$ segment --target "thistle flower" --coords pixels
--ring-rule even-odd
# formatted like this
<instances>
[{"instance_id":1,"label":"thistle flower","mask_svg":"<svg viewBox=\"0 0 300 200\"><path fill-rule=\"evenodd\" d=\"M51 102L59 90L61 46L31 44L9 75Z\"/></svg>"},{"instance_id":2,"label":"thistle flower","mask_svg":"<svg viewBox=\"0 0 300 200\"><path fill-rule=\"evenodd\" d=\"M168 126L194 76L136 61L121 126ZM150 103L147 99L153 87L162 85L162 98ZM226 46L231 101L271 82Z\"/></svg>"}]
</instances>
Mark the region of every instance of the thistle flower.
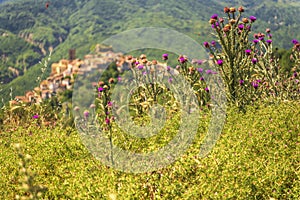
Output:
<instances>
[{"instance_id":1,"label":"thistle flower","mask_svg":"<svg viewBox=\"0 0 300 200\"><path fill-rule=\"evenodd\" d=\"M250 55L251 54L251 50L250 49L246 49L245 51L246 55Z\"/></svg>"},{"instance_id":2,"label":"thistle flower","mask_svg":"<svg viewBox=\"0 0 300 200\"><path fill-rule=\"evenodd\" d=\"M206 48L209 48L209 43L205 41L203 44Z\"/></svg>"},{"instance_id":3,"label":"thistle flower","mask_svg":"<svg viewBox=\"0 0 300 200\"><path fill-rule=\"evenodd\" d=\"M256 39L252 41L254 42L252 43L256 44L260 41Z\"/></svg>"},{"instance_id":4,"label":"thistle flower","mask_svg":"<svg viewBox=\"0 0 300 200\"><path fill-rule=\"evenodd\" d=\"M206 69L206 74L212 74L212 70L208 69L207 71Z\"/></svg>"},{"instance_id":5,"label":"thistle flower","mask_svg":"<svg viewBox=\"0 0 300 200\"><path fill-rule=\"evenodd\" d=\"M269 39L265 41L268 43L266 44L270 45L272 42L272 41L273 40Z\"/></svg>"},{"instance_id":6,"label":"thistle flower","mask_svg":"<svg viewBox=\"0 0 300 200\"><path fill-rule=\"evenodd\" d=\"M202 77L200 77L200 81L204 81L204 78Z\"/></svg>"},{"instance_id":7,"label":"thistle flower","mask_svg":"<svg viewBox=\"0 0 300 200\"><path fill-rule=\"evenodd\" d=\"M35 115L34 114L32 118L35 119L39 118L39 116L40 115L36 114Z\"/></svg>"},{"instance_id":8,"label":"thistle flower","mask_svg":"<svg viewBox=\"0 0 300 200\"><path fill-rule=\"evenodd\" d=\"M299 43L299 41L295 39L294 39L293 38L292 43L295 45Z\"/></svg>"},{"instance_id":9,"label":"thistle flower","mask_svg":"<svg viewBox=\"0 0 300 200\"><path fill-rule=\"evenodd\" d=\"M244 84L244 80L239 80L239 84L242 85Z\"/></svg>"},{"instance_id":10,"label":"thistle flower","mask_svg":"<svg viewBox=\"0 0 300 200\"><path fill-rule=\"evenodd\" d=\"M74 109L74 111L79 111L80 108L77 106L75 106Z\"/></svg>"},{"instance_id":11,"label":"thistle flower","mask_svg":"<svg viewBox=\"0 0 300 200\"><path fill-rule=\"evenodd\" d=\"M270 28L267 28L266 31L266 33L270 33L271 32Z\"/></svg>"},{"instance_id":12,"label":"thistle flower","mask_svg":"<svg viewBox=\"0 0 300 200\"><path fill-rule=\"evenodd\" d=\"M114 83L114 78L110 78L108 82L111 84Z\"/></svg>"},{"instance_id":13,"label":"thistle flower","mask_svg":"<svg viewBox=\"0 0 300 200\"><path fill-rule=\"evenodd\" d=\"M253 83L252 81L252 86L256 89L257 89L259 85L258 84L255 80Z\"/></svg>"},{"instance_id":14,"label":"thistle flower","mask_svg":"<svg viewBox=\"0 0 300 200\"><path fill-rule=\"evenodd\" d=\"M179 62L183 64L184 63L188 60L183 56L180 56L178 60Z\"/></svg>"},{"instance_id":15,"label":"thistle flower","mask_svg":"<svg viewBox=\"0 0 300 200\"><path fill-rule=\"evenodd\" d=\"M217 62L218 65L221 66L222 66L223 62L223 60L219 59Z\"/></svg>"},{"instance_id":16,"label":"thistle flower","mask_svg":"<svg viewBox=\"0 0 300 200\"><path fill-rule=\"evenodd\" d=\"M251 60L253 64L256 64L258 62L257 58L254 58Z\"/></svg>"},{"instance_id":17,"label":"thistle flower","mask_svg":"<svg viewBox=\"0 0 300 200\"><path fill-rule=\"evenodd\" d=\"M209 92L209 88L207 86L205 89L206 92Z\"/></svg>"},{"instance_id":18,"label":"thistle flower","mask_svg":"<svg viewBox=\"0 0 300 200\"><path fill-rule=\"evenodd\" d=\"M144 65L139 65L136 67L140 70L144 69Z\"/></svg>"},{"instance_id":19,"label":"thistle flower","mask_svg":"<svg viewBox=\"0 0 300 200\"><path fill-rule=\"evenodd\" d=\"M238 27L241 31L242 30L244 29L244 25L243 24L239 24Z\"/></svg>"},{"instance_id":20,"label":"thistle flower","mask_svg":"<svg viewBox=\"0 0 300 200\"><path fill-rule=\"evenodd\" d=\"M224 21L224 19L220 17L219 20L220 23L223 23Z\"/></svg>"},{"instance_id":21,"label":"thistle flower","mask_svg":"<svg viewBox=\"0 0 300 200\"><path fill-rule=\"evenodd\" d=\"M113 105L111 101L110 100L107 104L108 107L112 107L112 105Z\"/></svg>"},{"instance_id":22,"label":"thistle flower","mask_svg":"<svg viewBox=\"0 0 300 200\"><path fill-rule=\"evenodd\" d=\"M217 14L213 14L211 17L211 19L213 19L217 20L218 16Z\"/></svg>"},{"instance_id":23,"label":"thistle flower","mask_svg":"<svg viewBox=\"0 0 300 200\"><path fill-rule=\"evenodd\" d=\"M169 83L172 83L173 82L173 78L171 76L168 80Z\"/></svg>"},{"instance_id":24,"label":"thistle flower","mask_svg":"<svg viewBox=\"0 0 300 200\"><path fill-rule=\"evenodd\" d=\"M250 16L249 18L252 23L256 21L256 17L254 16Z\"/></svg>"},{"instance_id":25,"label":"thistle flower","mask_svg":"<svg viewBox=\"0 0 300 200\"><path fill-rule=\"evenodd\" d=\"M214 46L216 45L216 43L213 39L213 41L211 41L211 45Z\"/></svg>"},{"instance_id":26,"label":"thistle flower","mask_svg":"<svg viewBox=\"0 0 300 200\"><path fill-rule=\"evenodd\" d=\"M162 55L162 59L164 60L168 60L168 57L169 55L165 53L165 54Z\"/></svg>"},{"instance_id":27,"label":"thistle flower","mask_svg":"<svg viewBox=\"0 0 300 200\"><path fill-rule=\"evenodd\" d=\"M103 87L99 87L98 90L99 92L103 92L104 90L104 88Z\"/></svg>"},{"instance_id":28,"label":"thistle flower","mask_svg":"<svg viewBox=\"0 0 300 200\"><path fill-rule=\"evenodd\" d=\"M111 119L107 118L106 117L105 122L108 126L110 124L110 120Z\"/></svg>"},{"instance_id":29,"label":"thistle flower","mask_svg":"<svg viewBox=\"0 0 300 200\"><path fill-rule=\"evenodd\" d=\"M203 72L203 68L197 68L197 71L201 73Z\"/></svg>"},{"instance_id":30,"label":"thistle flower","mask_svg":"<svg viewBox=\"0 0 300 200\"><path fill-rule=\"evenodd\" d=\"M119 83L120 82L121 82L122 79L119 75L117 79Z\"/></svg>"},{"instance_id":31,"label":"thistle flower","mask_svg":"<svg viewBox=\"0 0 300 200\"><path fill-rule=\"evenodd\" d=\"M83 112L84 117L87 118L89 117L89 112L90 111L86 110Z\"/></svg>"},{"instance_id":32,"label":"thistle flower","mask_svg":"<svg viewBox=\"0 0 300 200\"><path fill-rule=\"evenodd\" d=\"M171 67L169 66L166 67L168 72L169 71L171 70Z\"/></svg>"}]
</instances>

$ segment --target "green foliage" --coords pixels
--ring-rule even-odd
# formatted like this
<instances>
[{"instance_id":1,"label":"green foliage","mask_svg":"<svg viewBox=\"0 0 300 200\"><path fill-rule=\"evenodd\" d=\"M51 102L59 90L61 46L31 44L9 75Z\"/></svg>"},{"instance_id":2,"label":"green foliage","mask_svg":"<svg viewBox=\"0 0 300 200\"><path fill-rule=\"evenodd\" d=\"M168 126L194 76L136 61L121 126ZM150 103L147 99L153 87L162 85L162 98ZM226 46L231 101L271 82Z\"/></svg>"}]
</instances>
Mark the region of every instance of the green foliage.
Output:
<instances>
[{"instance_id":1,"label":"green foliage","mask_svg":"<svg viewBox=\"0 0 300 200\"><path fill-rule=\"evenodd\" d=\"M208 111L202 112L197 136L195 141L184 156L168 167L153 172L138 174L130 174L119 172L105 166L95 159L82 144L79 135L72 129L62 129L58 126L50 129L46 127L38 129L34 124L26 128L18 127L7 127L0 135L0 146L2 150L0 157L2 169L0 173L0 196L5 199L13 199L19 193L18 186L18 157L11 144L20 143L25 145L23 154L33 155L29 167L35 171L35 184L48 187L41 197L45 199L107 199L115 197L119 199L266 199L299 199L300 190L299 169L300 144L299 135L299 102L288 102L275 105L260 104L247 108L247 114L240 113L237 109L229 108L228 113L227 123L219 140L211 153L205 159L197 156L210 119ZM124 138L120 131L113 142L129 150L153 150L167 143L179 121L175 117L157 136L144 140L133 138Z\"/></svg>"}]
</instances>

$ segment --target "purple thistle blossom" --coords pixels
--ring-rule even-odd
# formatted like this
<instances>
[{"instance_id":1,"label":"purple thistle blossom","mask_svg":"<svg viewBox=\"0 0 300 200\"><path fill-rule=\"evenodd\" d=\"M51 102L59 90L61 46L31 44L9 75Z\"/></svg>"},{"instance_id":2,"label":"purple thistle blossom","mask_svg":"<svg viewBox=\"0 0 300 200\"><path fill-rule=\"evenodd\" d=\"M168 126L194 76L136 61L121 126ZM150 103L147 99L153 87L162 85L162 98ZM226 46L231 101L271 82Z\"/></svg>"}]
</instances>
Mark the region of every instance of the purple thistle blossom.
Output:
<instances>
[{"instance_id":1,"label":"purple thistle blossom","mask_svg":"<svg viewBox=\"0 0 300 200\"><path fill-rule=\"evenodd\" d=\"M251 22L255 22L256 21L256 17L254 16L250 16L249 18Z\"/></svg>"},{"instance_id":2,"label":"purple thistle blossom","mask_svg":"<svg viewBox=\"0 0 300 200\"><path fill-rule=\"evenodd\" d=\"M119 75L117 79L119 83L120 82L121 82L122 79Z\"/></svg>"},{"instance_id":3,"label":"purple thistle blossom","mask_svg":"<svg viewBox=\"0 0 300 200\"><path fill-rule=\"evenodd\" d=\"M206 48L209 48L209 44L206 40L203 44Z\"/></svg>"},{"instance_id":4,"label":"purple thistle blossom","mask_svg":"<svg viewBox=\"0 0 300 200\"><path fill-rule=\"evenodd\" d=\"M254 58L251 60L253 64L256 64L258 62L257 58Z\"/></svg>"},{"instance_id":5,"label":"purple thistle blossom","mask_svg":"<svg viewBox=\"0 0 300 200\"><path fill-rule=\"evenodd\" d=\"M251 54L251 50L250 49L246 49L245 51L246 55L250 55Z\"/></svg>"},{"instance_id":6,"label":"purple thistle blossom","mask_svg":"<svg viewBox=\"0 0 300 200\"><path fill-rule=\"evenodd\" d=\"M220 67L223 63L223 60L219 59L217 62L217 63Z\"/></svg>"},{"instance_id":7,"label":"purple thistle blossom","mask_svg":"<svg viewBox=\"0 0 300 200\"><path fill-rule=\"evenodd\" d=\"M197 71L201 73L203 72L203 68L197 68Z\"/></svg>"},{"instance_id":8,"label":"purple thistle blossom","mask_svg":"<svg viewBox=\"0 0 300 200\"><path fill-rule=\"evenodd\" d=\"M211 19L213 19L217 20L218 16L217 14L213 14L211 17Z\"/></svg>"},{"instance_id":9,"label":"purple thistle blossom","mask_svg":"<svg viewBox=\"0 0 300 200\"><path fill-rule=\"evenodd\" d=\"M212 47L213 46L217 45L216 44L216 43L213 39L211 42Z\"/></svg>"},{"instance_id":10,"label":"purple thistle blossom","mask_svg":"<svg viewBox=\"0 0 300 200\"><path fill-rule=\"evenodd\" d=\"M272 42L272 40L270 39L265 41L268 42L266 43L270 45Z\"/></svg>"},{"instance_id":11,"label":"purple thistle blossom","mask_svg":"<svg viewBox=\"0 0 300 200\"><path fill-rule=\"evenodd\" d=\"M255 44L257 44L259 41L260 40L254 39L253 42Z\"/></svg>"},{"instance_id":12,"label":"purple thistle blossom","mask_svg":"<svg viewBox=\"0 0 300 200\"><path fill-rule=\"evenodd\" d=\"M110 123L110 119L108 118L106 118L105 121L108 126Z\"/></svg>"},{"instance_id":13,"label":"purple thistle blossom","mask_svg":"<svg viewBox=\"0 0 300 200\"><path fill-rule=\"evenodd\" d=\"M171 76L168 80L169 83L172 83L173 82L173 78Z\"/></svg>"},{"instance_id":14,"label":"purple thistle blossom","mask_svg":"<svg viewBox=\"0 0 300 200\"><path fill-rule=\"evenodd\" d=\"M140 70L144 69L144 66L142 65L138 65L138 69Z\"/></svg>"},{"instance_id":15,"label":"purple thistle blossom","mask_svg":"<svg viewBox=\"0 0 300 200\"><path fill-rule=\"evenodd\" d=\"M103 87L99 87L98 90L99 92L103 92L104 90L104 88Z\"/></svg>"},{"instance_id":16,"label":"purple thistle blossom","mask_svg":"<svg viewBox=\"0 0 300 200\"><path fill-rule=\"evenodd\" d=\"M166 67L168 72L169 71L171 70L171 67L169 66Z\"/></svg>"},{"instance_id":17,"label":"purple thistle blossom","mask_svg":"<svg viewBox=\"0 0 300 200\"><path fill-rule=\"evenodd\" d=\"M164 60L168 60L168 57L169 55L165 53L165 54L162 55L162 59Z\"/></svg>"},{"instance_id":18,"label":"purple thistle blossom","mask_svg":"<svg viewBox=\"0 0 300 200\"><path fill-rule=\"evenodd\" d=\"M209 92L209 88L207 86L205 89L206 92Z\"/></svg>"},{"instance_id":19,"label":"purple thistle blossom","mask_svg":"<svg viewBox=\"0 0 300 200\"><path fill-rule=\"evenodd\" d=\"M179 59L179 62L183 64L184 62L185 64L186 60L182 55Z\"/></svg>"},{"instance_id":20,"label":"purple thistle blossom","mask_svg":"<svg viewBox=\"0 0 300 200\"><path fill-rule=\"evenodd\" d=\"M292 43L295 45L299 43L299 41L295 39L294 39L293 38Z\"/></svg>"},{"instance_id":21,"label":"purple thistle blossom","mask_svg":"<svg viewBox=\"0 0 300 200\"><path fill-rule=\"evenodd\" d=\"M36 114L34 116L33 114L33 119L36 119L40 117L38 116L40 115Z\"/></svg>"},{"instance_id":22,"label":"purple thistle blossom","mask_svg":"<svg viewBox=\"0 0 300 200\"><path fill-rule=\"evenodd\" d=\"M239 24L238 27L241 31L242 30L244 29L244 25L243 24Z\"/></svg>"},{"instance_id":23,"label":"purple thistle blossom","mask_svg":"<svg viewBox=\"0 0 300 200\"><path fill-rule=\"evenodd\" d=\"M202 77L200 77L200 81L204 81L204 78Z\"/></svg>"},{"instance_id":24,"label":"purple thistle blossom","mask_svg":"<svg viewBox=\"0 0 300 200\"><path fill-rule=\"evenodd\" d=\"M206 74L212 74L212 70L208 69L207 71L206 69Z\"/></svg>"},{"instance_id":25,"label":"purple thistle blossom","mask_svg":"<svg viewBox=\"0 0 300 200\"><path fill-rule=\"evenodd\" d=\"M89 117L89 112L90 111L86 110L83 112L84 117L87 118Z\"/></svg>"},{"instance_id":26,"label":"purple thistle blossom","mask_svg":"<svg viewBox=\"0 0 300 200\"><path fill-rule=\"evenodd\" d=\"M244 84L244 80L239 80L239 84L242 85Z\"/></svg>"},{"instance_id":27,"label":"purple thistle blossom","mask_svg":"<svg viewBox=\"0 0 300 200\"><path fill-rule=\"evenodd\" d=\"M256 90L258 88L258 84L255 80L253 83L252 81L252 85Z\"/></svg>"}]
</instances>

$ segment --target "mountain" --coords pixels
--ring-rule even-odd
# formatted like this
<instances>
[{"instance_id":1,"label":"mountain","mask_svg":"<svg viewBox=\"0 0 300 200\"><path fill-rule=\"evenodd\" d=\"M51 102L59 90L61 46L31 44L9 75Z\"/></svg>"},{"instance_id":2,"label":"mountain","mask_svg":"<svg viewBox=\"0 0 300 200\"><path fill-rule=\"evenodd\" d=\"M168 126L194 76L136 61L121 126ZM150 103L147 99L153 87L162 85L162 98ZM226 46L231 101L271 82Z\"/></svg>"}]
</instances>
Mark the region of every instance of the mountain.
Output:
<instances>
[{"instance_id":1,"label":"mountain","mask_svg":"<svg viewBox=\"0 0 300 200\"><path fill-rule=\"evenodd\" d=\"M5 82L1 96L8 98L11 86L15 95L23 95L25 90L29 90L38 84L35 81L37 76L41 75L41 65L37 62L49 54L50 50L54 49L50 62L55 62L62 58L68 58L68 49L75 48L77 57L81 58L92 50L96 44L113 35L129 29L144 27L159 27L170 28L186 34L200 43L213 38L210 32L209 18L214 12L224 16L223 6L244 6L246 11L245 16L255 15L258 19L253 28L253 32L262 32L267 28L271 28L274 39L274 45L286 49L291 47L290 39L297 38L300 30L299 19L300 2L295 0L269 0L263 1L245 0L226 0L222 1L190 0L180 1L170 0L166 1L150 0L59 0L44 1L34 0L9 0L0 4L0 81ZM46 2L50 3L47 9Z\"/></svg>"}]
</instances>

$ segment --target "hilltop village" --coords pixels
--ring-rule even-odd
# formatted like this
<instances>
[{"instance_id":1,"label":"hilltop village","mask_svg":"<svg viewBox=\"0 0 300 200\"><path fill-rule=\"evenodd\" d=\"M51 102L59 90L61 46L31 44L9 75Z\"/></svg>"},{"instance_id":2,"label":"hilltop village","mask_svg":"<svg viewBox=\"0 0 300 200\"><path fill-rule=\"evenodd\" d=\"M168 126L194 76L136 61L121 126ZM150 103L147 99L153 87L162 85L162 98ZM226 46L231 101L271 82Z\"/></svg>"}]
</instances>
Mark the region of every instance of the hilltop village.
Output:
<instances>
[{"instance_id":1,"label":"hilltop village","mask_svg":"<svg viewBox=\"0 0 300 200\"><path fill-rule=\"evenodd\" d=\"M16 96L15 99L10 101L10 105L16 105L22 103L28 104L33 103L41 103L44 99L48 99L53 96L65 91L66 90L71 90L75 80L77 74L81 75L87 72L97 69L101 70L101 66L106 65L109 63L115 62L117 66L118 71L121 72L123 71L125 67L129 66L132 61L132 56L125 56L121 53L114 53L111 47L104 47L96 44L95 50L95 54L91 54L85 55L83 60L76 58L75 53L76 53L75 49L69 49L69 59L62 59L57 63L53 63L51 66L51 73L46 79L41 81L40 84L31 91L27 91L24 96ZM162 66L163 64L157 63L158 66Z\"/></svg>"}]
</instances>

